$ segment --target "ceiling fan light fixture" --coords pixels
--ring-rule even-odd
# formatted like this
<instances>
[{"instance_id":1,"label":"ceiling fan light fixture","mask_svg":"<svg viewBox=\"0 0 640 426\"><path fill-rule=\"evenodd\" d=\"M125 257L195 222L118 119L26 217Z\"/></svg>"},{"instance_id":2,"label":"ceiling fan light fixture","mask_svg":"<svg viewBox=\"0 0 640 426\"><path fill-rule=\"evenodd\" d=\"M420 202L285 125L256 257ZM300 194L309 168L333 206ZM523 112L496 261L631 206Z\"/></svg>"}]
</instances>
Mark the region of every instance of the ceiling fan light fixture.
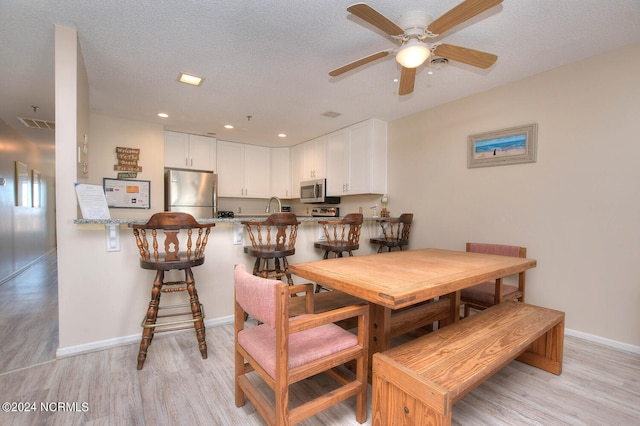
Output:
<instances>
[{"instance_id":1,"label":"ceiling fan light fixture","mask_svg":"<svg viewBox=\"0 0 640 426\"><path fill-rule=\"evenodd\" d=\"M416 68L426 61L430 57L431 52L428 46L424 43L414 38L412 38L403 45L396 55L396 61L405 68Z\"/></svg>"}]
</instances>

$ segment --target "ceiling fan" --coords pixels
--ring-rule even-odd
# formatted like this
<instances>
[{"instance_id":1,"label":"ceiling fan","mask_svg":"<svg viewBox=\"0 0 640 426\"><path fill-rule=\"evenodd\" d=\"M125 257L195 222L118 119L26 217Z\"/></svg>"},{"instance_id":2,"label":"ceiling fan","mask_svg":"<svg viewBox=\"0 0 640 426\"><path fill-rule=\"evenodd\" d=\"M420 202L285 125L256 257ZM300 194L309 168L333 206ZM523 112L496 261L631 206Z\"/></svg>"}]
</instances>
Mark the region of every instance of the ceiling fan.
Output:
<instances>
[{"instance_id":1,"label":"ceiling fan","mask_svg":"<svg viewBox=\"0 0 640 426\"><path fill-rule=\"evenodd\" d=\"M489 67L496 62L497 56L489 53L444 43L429 44L426 40L440 35L454 27L501 3L504 0L466 0L433 21L429 15L423 12L414 12L406 14L399 18L397 24L386 17L365 3L359 3L348 7L347 11L378 28L401 43L401 48L382 51L360 59L329 72L329 76L337 76L361 66L396 53L396 60L402 67L399 89L399 95L406 95L413 92L417 67L424 63L432 54L439 57L460 62L484 69Z\"/></svg>"}]
</instances>

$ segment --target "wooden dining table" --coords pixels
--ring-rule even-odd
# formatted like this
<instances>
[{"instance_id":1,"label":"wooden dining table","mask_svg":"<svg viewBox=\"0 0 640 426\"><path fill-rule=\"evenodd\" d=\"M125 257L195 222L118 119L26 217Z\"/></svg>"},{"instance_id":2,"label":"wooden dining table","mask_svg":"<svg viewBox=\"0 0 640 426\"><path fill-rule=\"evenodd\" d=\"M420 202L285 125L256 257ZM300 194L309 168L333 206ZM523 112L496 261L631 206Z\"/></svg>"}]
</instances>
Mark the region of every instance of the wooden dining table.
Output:
<instances>
[{"instance_id":1,"label":"wooden dining table","mask_svg":"<svg viewBox=\"0 0 640 426\"><path fill-rule=\"evenodd\" d=\"M461 290L483 282L518 274L524 274L526 270L536 267L536 260L532 259L448 250L433 248L419 249L313 261L289 265L290 272L295 275L370 302L370 355L387 350L391 344L391 334L390 319L392 311L446 296L450 299L448 323L459 321L460 297Z\"/></svg>"}]
</instances>

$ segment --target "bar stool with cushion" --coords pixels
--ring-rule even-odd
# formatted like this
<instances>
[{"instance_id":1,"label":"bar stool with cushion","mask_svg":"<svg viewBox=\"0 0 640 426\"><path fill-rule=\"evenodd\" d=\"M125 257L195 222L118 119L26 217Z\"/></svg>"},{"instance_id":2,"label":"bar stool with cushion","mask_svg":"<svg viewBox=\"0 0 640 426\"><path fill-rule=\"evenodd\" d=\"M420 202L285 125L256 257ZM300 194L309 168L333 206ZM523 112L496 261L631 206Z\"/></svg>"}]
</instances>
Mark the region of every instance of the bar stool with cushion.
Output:
<instances>
[{"instance_id":1,"label":"bar stool with cushion","mask_svg":"<svg viewBox=\"0 0 640 426\"><path fill-rule=\"evenodd\" d=\"M156 332L195 328L199 349L203 359L207 359L207 347L205 339L204 312L198 298L192 268L204 264L204 253L211 227L216 224L200 224L190 214L175 212L162 212L154 214L146 224L129 224L133 231L140 254L140 268L156 271L149 304L146 316L142 323L143 331L138 357L137 370L142 369L147 355L147 351ZM180 292L187 291L189 295L189 303L186 304L160 307L160 300L162 292ZM165 281L165 272L172 270L184 270L184 280L174 281ZM166 309L167 315L158 315L159 309ZM157 322L157 318L163 318L162 322ZM181 310L185 308L191 308L187 311Z\"/></svg>"},{"instance_id":2,"label":"bar stool with cushion","mask_svg":"<svg viewBox=\"0 0 640 426\"><path fill-rule=\"evenodd\" d=\"M363 215L359 213L352 213L347 215L341 220L323 220L318 222L323 228L325 239L314 243L314 247L324 250L324 254L323 259L327 259L330 253L333 253L334 257L343 257L343 253L347 252L349 256L353 256L352 251L359 249L359 241L363 219Z\"/></svg>"},{"instance_id":3,"label":"bar stool with cushion","mask_svg":"<svg viewBox=\"0 0 640 426\"><path fill-rule=\"evenodd\" d=\"M485 282L461 291L461 304L464 305L464 317L468 317L470 312L470 308L482 310L508 300L517 300L524 303L525 289L525 273L523 272L518 275L518 285L504 284L502 278L492 281ZM517 246L496 244L472 243L466 243L466 251L471 252L526 258L526 248Z\"/></svg>"},{"instance_id":4,"label":"bar stool with cushion","mask_svg":"<svg viewBox=\"0 0 640 426\"><path fill-rule=\"evenodd\" d=\"M286 275L288 284L293 285L293 281L289 270L287 257L295 254L295 244L297 236L297 228L300 223L294 213L273 213L263 221L242 221L251 242L251 246L244 246L244 252L256 258L253 270L253 275L268 278L280 279ZM273 266L269 263L273 259Z\"/></svg>"},{"instance_id":5,"label":"bar stool with cushion","mask_svg":"<svg viewBox=\"0 0 640 426\"><path fill-rule=\"evenodd\" d=\"M382 237L374 238L369 239L371 243L379 245L378 252L379 253L383 252L385 247L390 252L392 249L397 248L402 251L404 246L408 246L409 242L410 230L413 217L413 213L403 213L397 219L385 218L379 219L376 221L380 224L382 231Z\"/></svg>"}]
</instances>

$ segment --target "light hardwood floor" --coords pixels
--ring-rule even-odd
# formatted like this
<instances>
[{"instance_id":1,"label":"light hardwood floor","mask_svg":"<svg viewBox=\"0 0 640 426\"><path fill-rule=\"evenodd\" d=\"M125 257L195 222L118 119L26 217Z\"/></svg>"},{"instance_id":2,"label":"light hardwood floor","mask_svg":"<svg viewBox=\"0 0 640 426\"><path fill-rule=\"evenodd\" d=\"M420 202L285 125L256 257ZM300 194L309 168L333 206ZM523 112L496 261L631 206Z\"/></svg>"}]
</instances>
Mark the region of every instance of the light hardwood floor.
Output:
<instances>
[{"instance_id":1,"label":"light hardwood floor","mask_svg":"<svg viewBox=\"0 0 640 426\"><path fill-rule=\"evenodd\" d=\"M52 250L32 264L29 268L0 285L0 340L2 344L0 348L0 373L5 372L48 361L54 359L58 343L58 312L57 261L56 252Z\"/></svg>"},{"instance_id":2,"label":"light hardwood floor","mask_svg":"<svg viewBox=\"0 0 640 426\"><path fill-rule=\"evenodd\" d=\"M35 412L0 412L0 425L263 425L262 421L248 401L242 408L235 407L233 393L233 328L231 324L207 328L209 359L201 360L193 331L157 336L152 343L143 371L136 371L137 343L48 362L28 368L0 374L0 393L2 402L36 403ZM567 336L565 342L564 371L560 377L514 361L454 406L453 421L460 425L636 425L640 420L640 355L614 349ZM356 425L353 401L347 401L306 421L302 425ZM297 385L291 392L292 398L300 398L326 388L332 382L323 376L316 376ZM51 410L57 402L67 403L65 407L75 411ZM51 411L42 411L40 403L45 403Z\"/></svg>"}]
</instances>

